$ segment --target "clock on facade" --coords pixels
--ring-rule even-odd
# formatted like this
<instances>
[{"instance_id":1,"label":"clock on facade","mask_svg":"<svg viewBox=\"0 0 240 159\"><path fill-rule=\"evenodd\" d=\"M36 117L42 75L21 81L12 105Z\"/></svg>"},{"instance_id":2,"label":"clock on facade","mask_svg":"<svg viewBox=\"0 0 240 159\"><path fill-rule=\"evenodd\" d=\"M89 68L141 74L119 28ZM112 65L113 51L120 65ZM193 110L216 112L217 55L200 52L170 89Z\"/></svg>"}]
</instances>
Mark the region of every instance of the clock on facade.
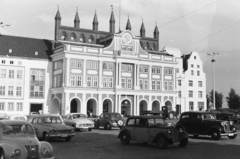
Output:
<instances>
[{"instance_id":1,"label":"clock on facade","mask_svg":"<svg viewBox=\"0 0 240 159\"><path fill-rule=\"evenodd\" d=\"M130 44L132 42L132 38L130 34L126 33L125 33L122 38L122 41L126 44Z\"/></svg>"}]
</instances>

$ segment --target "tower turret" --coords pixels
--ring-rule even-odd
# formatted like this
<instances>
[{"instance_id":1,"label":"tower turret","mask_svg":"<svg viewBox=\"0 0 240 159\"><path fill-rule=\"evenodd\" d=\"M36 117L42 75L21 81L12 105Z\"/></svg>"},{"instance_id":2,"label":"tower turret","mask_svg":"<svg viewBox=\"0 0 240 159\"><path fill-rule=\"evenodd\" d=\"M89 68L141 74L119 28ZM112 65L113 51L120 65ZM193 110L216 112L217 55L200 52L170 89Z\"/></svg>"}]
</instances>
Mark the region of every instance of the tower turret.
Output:
<instances>
[{"instance_id":1,"label":"tower turret","mask_svg":"<svg viewBox=\"0 0 240 159\"><path fill-rule=\"evenodd\" d=\"M132 27L131 29L130 19L129 21L129 16L128 14L128 19L126 27L126 30L130 30L131 32Z\"/></svg>"},{"instance_id":2,"label":"tower turret","mask_svg":"<svg viewBox=\"0 0 240 159\"><path fill-rule=\"evenodd\" d=\"M145 28L143 20L142 23L140 30L140 35L141 37L145 37Z\"/></svg>"},{"instance_id":3,"label":"tower turret","mask_svg":"<svg viewBox=\"0 0 240 159\"><path fill-rule=\"evenodd\" d=\"M74 28L79 28L80 26L80 21L78 13L78 8L77 10L74 21Z\"/></svg>"},{"instance_id":4,"label":"tower turret","mask_svg":"<svg viewBox=\"0 0 240 159\"><path fill-rule=\"evenodd\" d=\"M98 23L99 25L96 12L95 10L94 20L93 18L93 24L92 22L93 26L93 30L95 31L98 31Z\"/></svg>"},{"instance_id":5,"label":"tower turret","mask_svg":"<svg viewBox=\"0 0 240 159\"><path fill-rule=\"evenodd\" d=\"M58 10L55 17L55 32L54 39L57 40L59 39L59 28L61 25L61 18L59 8L58 6Z\"/></svg>"},{"instance_id":6,"label":"tower turret","mask_svg":"<svg viewBox=\"0 0 240 159\"><path fill-rule=\"evenodd\" d=\"M113 34L115 33L115 20L113 11L113 7L112 9L111 16L110 15L110 19L109 23L110 21L109 26L109 32Z\"/></svg>"}]
</instances>

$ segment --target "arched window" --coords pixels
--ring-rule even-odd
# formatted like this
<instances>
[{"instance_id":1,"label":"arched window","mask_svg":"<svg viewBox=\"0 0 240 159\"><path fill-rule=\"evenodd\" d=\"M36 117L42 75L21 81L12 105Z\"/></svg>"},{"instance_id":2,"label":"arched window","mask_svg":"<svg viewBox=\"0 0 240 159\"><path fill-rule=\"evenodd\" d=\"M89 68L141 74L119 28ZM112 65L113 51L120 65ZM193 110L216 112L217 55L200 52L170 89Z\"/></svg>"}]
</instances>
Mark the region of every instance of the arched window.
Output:
<instances>
[{"instance_id":1,"label":"arched window","mask_svg":"<svg viewBox=\"0 0 240 159\"><path fill-rule=\"evenodd\" d=\"M62 32L60 38L60 40L66 40L67 38L67 33L66 32Z\"/></svg>"},{"instance_id":2,"label":"arched window","mask_svg":"<svg viewBox=\"0 0 240 159\"><path fill-rule=\"evenodd\" d=\"M81 34L79 40L81 41L79 42L85 43L85 38L84 34Z\"/></svg>"},{"instance_id":3,"label":"arched window","mask_svg":"<svg viewBox=\"0 0 240 159\"><path fill-rule=\"evenodd\" d=\"M88 43L94 43L94 37L91 35L88 40Z\"/></svg>"},{"instance_id":4,"label":"arched window","mask_svg":"<svg viewBox=\"0 0 240 159\"><path fill-rule=\"evenodd\" d=\"M140 46L144 49L144 47L143 42L140 42Z\"/></svg>"},{"instance_id":5,"label":"arched window","mask_svg":"<svg viewBox=\"0 0 240 159\"><path fill-rule=\"evenodd\" d=\"M146 49L150 49L150 45L147 41L146 45Z\"/></svg>"},{"instance_id":6,"label":"arched window","mask_svg":"<svg viewBox=\"0 0 240 159\"><path fill-rule=\"evenodd\" d=\"M76 41L76 34L72 33L70 39L72 41Z\"/></svg>"},{"instance_id":7,"label":"arched window","mask_svg":"<svg viewBox=\"0 0 240 159\"><path fill-rule=\"evenodd\" d=\"M153 43L151 49L152 50L156 50L156 45L157 44Z\"/></svg>"}]
</instances>

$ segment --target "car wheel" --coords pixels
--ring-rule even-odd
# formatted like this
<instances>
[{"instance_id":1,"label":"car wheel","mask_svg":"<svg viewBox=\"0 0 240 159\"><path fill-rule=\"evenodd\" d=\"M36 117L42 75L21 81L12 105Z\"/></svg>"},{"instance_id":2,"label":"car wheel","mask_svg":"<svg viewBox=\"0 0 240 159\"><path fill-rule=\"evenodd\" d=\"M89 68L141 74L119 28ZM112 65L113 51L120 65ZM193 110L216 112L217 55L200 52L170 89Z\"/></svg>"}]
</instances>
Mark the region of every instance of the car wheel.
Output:
<instances>
[{"instance_id":1,"label":"car wheel","mask_svg":"<svg viewBox=\"0 0 240 159\"><path fill-rule=\"evenodd\" d=\"M123 121L122 120L118 120L117 123L119 127L122 127L123 125Z\"/></svg>"},{"instance_id":2,"label":"car wheel","mask_svg":"<svg viewBox=\"0 0 240 159\"><path fill-rule=\"evenodd\" d=\"M71 139L71 137L67 137L66 136L65 141L70 141Z\"/></svg>"},{"instance_id":3,"label":"car wheel","mask_svg":"<svg viewBox=\"0 0 240 159\"><path fill-rule=\"evenodd\" d=\"M215 140L219 140L221 137L219 130L212 130L211 135L212 139Z\"/></svg>"},{"instance_id":4,"label":"car wheel","mask_svg":"<svg viewBox=\"0 0 240 159\"><path fill-rule=\"evenodd\" d=\"M165 149L167 147L168 143L166 137L162 136L159 136L157 140L157 144L158 148L163 149Z\"/></svg>"},{"instance_id":5,"label":"car wheel","mask_svg":"<svg viewBox=\"0 0 240 159\"><path fill-rule=\"evenodd\" d=\"M229 139L235 139L237 136L237 134L234 134L234 136L228 136Z\"/></svg>"},{"instance_id":6,"label":"car wheel","mask_svg":"<svg viewBox=\"0 0 240 159\"><path fill-rule=\"evenodd\" d=\"M170 112L168 116L169 119L172 120L173 120L174 116L173 112Z\"/></svg>"},{"instance_id":7,"label":"car wheel","mask_svg":"<svg viewBox=\"0 0 240 159\"><path fill-rule=\"evenodd\" d=\"M183 139L181 140L179 145L177 146L182 147L186 147L188 143L188 138Z\"/></svg>"},{"instance_id":8,"label":"car wheel","mask_svg":"<svg viewBox=\"0 0 240 159\"><path fill-rule=\"evenodd\" d=\"M5 156L3 150L1 150L0 153L0 159L5 159Z\"/></svg>"},{"instance_id":9,"label":"car wheel","mask_svg":"<svg viewBox=\"0 0 240 159\"><path fill-rule=\"evenodd\" d=\"M44 141L48 141L49 142L50 141L50 137L49 137L48 133L45 132L43 135L43 139Z\"/></svg>"},{"instance_id":10,"label":"car wheel","mask_svg":"<svg viewBox=\"0 0 240 159\"><path fill-rule=\"evenodd\" d=\"M105 126L106 131L107 130L111 130L111 126L108 122Z\"/></svg>"},{"instance_id":11,"label":"car wheel","mask_svg":"<svg viewBox=\"0 0 240 159\"><path fill-rule=\"evenodd\" d=\"M92 131L92 129L90 128L88 128L88 131Z\"/></svg>"},{"instance_id":12,"label":"car wheel","mask_svg":"<svg viewBox=\"0 0 240 159\"><path fill-rule=\"evenodd\" d=\"M128 134L124 132L121 136L120 139L121 143L124 145L128 145L130 142L130 138Z\"/></svg>"}]
</instances>

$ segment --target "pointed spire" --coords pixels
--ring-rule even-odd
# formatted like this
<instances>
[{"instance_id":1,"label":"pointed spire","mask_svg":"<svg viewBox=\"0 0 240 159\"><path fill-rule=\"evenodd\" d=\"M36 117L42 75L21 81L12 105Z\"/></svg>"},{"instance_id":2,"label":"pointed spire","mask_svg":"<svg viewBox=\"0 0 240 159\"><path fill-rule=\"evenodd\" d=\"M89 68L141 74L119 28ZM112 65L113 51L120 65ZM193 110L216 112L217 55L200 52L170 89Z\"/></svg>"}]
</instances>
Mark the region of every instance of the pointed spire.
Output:
<instances>
[{"instance_id":1,"label":"pointed spire","mask_svg":"<svg viewBox=\"0 0 240 159\"><path fill-rule=\"evenodd\" d=\"M115 33L115 20L113 10L113 5L111 5L111 10L112 8L110 19L109 23L110 21L109 28L109 32L113 34Z\"/></svg>"},{"instance_id":2,"label":"pointed spire","mask_svg":"<svg viewBox=\"0 0 240 159\"><path fill-rule=\"evenodd\" d=\"M157 22L155 22L156 24L154 31L154 33L159 33L158 27L157 26Z\"/></svg>"},{"instance_id":3,"label":"pointed spire","mask_svg":"<svg viewBox=\"0 0 240 159\"><path fill-rule=\"evenodd\" d=\"M97 16L96 11L96 9L95 12L95 13L94 17L92 25L93 23L93 29L94 31L98 31L98 23L99 25Z\"/></svg>"},{"instance_id":4,"label":"pointed spire","mask_svg":"<svg viewBox=\"0 0 240 159\"><path fill-rule=\"evenodd\" d=\"M128 19L126 27L126 30L131 30L131 26L129 18L129 14L128 16Z\"/></svg>"},{"instance_id":5,"label":"pointed spire","mask_svg":"<svg viewBox=\"0 0 240 159\"><path fill-rule=\"evenodd\" d=\"M145 28L143 20L143 17L142 20L142 24L140 30L140 35L141 37L145 37Z\"/></svg>"},{"instance_id":6,"label":"pointed spire","mask_svg":"<svg viewBox=\"0 0 240 159\"><path fill-rule=\"evenodd\" d=\"M80 24L80 21L78 13L78 8L76 8L76 13L74 21L74 28L79 28Z\"/></svg>"},{"instance_id":7,"label":"pointed spire","mask_svg":"<svg viewBox=\"0 0 240 159\"><path fill-rule=\"evenodd\" d=\"M61 20L60 11L59 12L59 7L58 5L58 10L56 16L55 15L55 20Z\"/></svg>"}]
</instances>

